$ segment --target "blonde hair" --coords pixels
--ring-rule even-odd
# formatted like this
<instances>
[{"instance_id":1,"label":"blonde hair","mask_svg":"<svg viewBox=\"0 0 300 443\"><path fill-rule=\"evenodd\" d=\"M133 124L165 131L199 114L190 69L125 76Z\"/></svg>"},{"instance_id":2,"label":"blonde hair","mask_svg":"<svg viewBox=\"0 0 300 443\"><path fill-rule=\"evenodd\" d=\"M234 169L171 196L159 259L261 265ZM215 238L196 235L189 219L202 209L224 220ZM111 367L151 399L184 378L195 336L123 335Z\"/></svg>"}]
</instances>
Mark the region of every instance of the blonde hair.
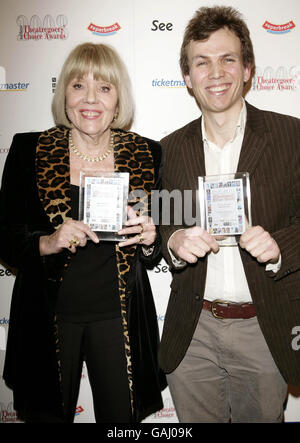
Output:
<instances>
[{"instance_id":1,"label":"blonde hair","mask_svg":"<svg viewBox=\"0 0 300 443\"><path fill-rule=\"evenodd\" d=\"M132 123L134 114L134 102L132 94L130 79L126 67L115 49L107 45L103 44L84 43L75 47L64 62L56 88L52 104L52 111L54 119L56 125L61 125L70 128L71 124L66 114L65 105L65 101L66 89L70 81L83 78L91 69L95 80L101 79L111 84L116 87L118 98L118 102L117 106L118 112L111 125L112 128L129 129Z\"/></svg>"}]
</instances>

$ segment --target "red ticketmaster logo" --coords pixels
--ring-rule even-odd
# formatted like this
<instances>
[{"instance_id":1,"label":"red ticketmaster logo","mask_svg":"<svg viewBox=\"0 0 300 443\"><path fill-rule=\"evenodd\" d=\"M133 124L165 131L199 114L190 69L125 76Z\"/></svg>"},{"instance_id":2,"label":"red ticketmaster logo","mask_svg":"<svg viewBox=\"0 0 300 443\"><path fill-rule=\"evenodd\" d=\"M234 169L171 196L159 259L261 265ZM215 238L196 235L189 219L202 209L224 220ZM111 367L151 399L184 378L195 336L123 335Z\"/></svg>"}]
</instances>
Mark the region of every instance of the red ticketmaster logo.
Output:
<instances>
[{"instance_id":1,"label":"red ticketmaster logo","mask_svg":"<svg viewBox=\"0 0 300 443\"><path fill-rule=\"evenodd\" d=\"M92 23L88 26L88 30L89 30L94 33L93 34L97 35L106 36L115 34L115 33L121 29L120 25L117 22L112 25L106 27L98 26Z\"/></svg>"},{"instance_id":2,"label":"red ticketmaster logo","mask_svg":"<svg viewBox=\"0 0 300 443\"><path fill-rule=\"evenodd\" d=\"M295 26L294 22L292 20L287 23L280 25L273 24L267 21L263 24L263 28L267 30L270 33L280 34L290 32Z\"/></svg>"}]
</instances>

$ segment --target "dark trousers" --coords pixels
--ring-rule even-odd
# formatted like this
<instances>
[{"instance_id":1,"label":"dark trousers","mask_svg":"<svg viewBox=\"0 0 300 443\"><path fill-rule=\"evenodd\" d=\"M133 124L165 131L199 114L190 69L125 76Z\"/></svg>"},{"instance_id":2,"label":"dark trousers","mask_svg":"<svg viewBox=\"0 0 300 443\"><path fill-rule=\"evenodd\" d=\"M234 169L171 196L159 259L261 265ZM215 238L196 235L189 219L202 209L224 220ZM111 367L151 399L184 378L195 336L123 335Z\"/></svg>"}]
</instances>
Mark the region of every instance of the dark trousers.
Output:
<instances>
[{"instance_id":1,"label":"dark trousers","mask_svg":"<svg viewBox=\"0 0 300 443\"><path fill-rule=\"evenodd\" d=\"M66 421L73 422L79 393L83 361L85 361L93 397L95 419L97 423L127 423L131 421L129 392L124 344L123 331L120 318L105 320L89 323L68 323L58 320L58 330L60 354L62 381L62 391Z\"/></svg>"}]
</instances>

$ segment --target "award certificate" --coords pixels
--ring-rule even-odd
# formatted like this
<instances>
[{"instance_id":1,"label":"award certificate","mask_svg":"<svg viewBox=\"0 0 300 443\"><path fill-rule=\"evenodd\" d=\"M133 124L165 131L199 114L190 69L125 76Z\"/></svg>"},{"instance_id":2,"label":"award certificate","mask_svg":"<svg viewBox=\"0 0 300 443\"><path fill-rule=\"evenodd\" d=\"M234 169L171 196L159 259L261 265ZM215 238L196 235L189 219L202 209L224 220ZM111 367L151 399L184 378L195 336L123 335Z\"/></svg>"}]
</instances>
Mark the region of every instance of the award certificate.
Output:
<instances>
[{"instance_id":1,"label":"award certificate","mask_svg":"<svg viewBox=\"0 0 300 443\"><path fill-rule=\"evenodd\" d=\"M199 199L201 215L201 225L209 233L214 236L238 236L242 234L251 223L250 188L249 173L237 173L215 176L198 177L199 187Z\"/></svg>"},{"instance_id":2,"label":"award certificate","mask_svg":"<svg viewBox=\"0 0 300 443\"><path fill-rule=\"evenodd\" d=\"M129 173L102 172L97 174L93 173L81 172L80 200L79 205L79 219L90 226L91 229L96 232L101 240L118 241L126 239L126 236L119 236L116 232L122 228L127 218L127 203L128 197Z\"/></svg>"}]
</instances>

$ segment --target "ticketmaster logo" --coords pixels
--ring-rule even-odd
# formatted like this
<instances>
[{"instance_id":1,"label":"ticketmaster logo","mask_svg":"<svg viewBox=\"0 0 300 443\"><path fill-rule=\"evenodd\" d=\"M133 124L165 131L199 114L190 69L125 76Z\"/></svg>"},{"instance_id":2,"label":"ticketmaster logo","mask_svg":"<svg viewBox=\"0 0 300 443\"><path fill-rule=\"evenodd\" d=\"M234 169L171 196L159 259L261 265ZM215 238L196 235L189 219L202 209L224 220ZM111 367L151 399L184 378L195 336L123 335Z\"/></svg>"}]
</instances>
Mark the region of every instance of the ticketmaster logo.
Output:
<instances>
[{"instance_id":1,"label":"ticketmaster logo","mask_svg":"<svg viewBox=\"0 0 300 443\"><path fill-rule=\"evenodd\" d=\"M153 87L166 88L185 88L186 86L186 85L185 81L181 80L163 79L153 79L152 81L152 85Z\"/></svg>"},{"instance_id":2,"label":"ticketmaster logo","mask_svg":"<svg viewBox=\"0 0 300 443\"><path fill-rule=\"evenodd\" d=\"M30 83L17 82L19 83L0 83L0 91L16 91L14 92L21 91L27 91L29 84Z\"/></svg>"}]
</instances>

